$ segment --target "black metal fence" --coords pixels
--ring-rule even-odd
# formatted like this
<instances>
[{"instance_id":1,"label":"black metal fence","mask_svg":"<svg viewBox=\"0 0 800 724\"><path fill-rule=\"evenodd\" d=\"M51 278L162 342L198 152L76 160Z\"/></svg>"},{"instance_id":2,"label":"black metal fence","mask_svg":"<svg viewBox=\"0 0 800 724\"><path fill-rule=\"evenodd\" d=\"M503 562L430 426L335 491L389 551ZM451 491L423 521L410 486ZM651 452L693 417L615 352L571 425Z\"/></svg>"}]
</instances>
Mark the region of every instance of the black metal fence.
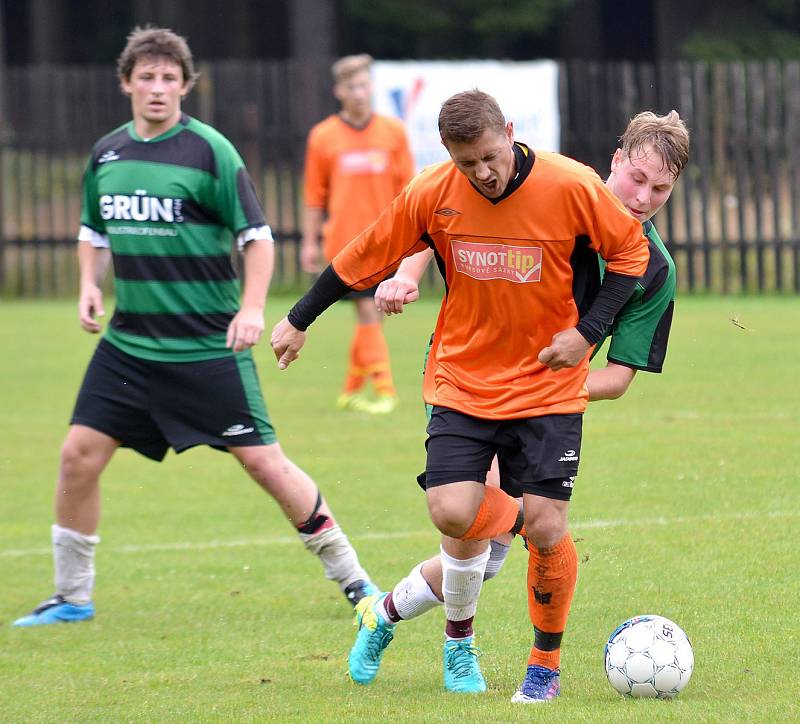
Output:
<instances>
[{"instance_id":1,"label":"black metal fence","mask_svg":"<svg viewBox=\"0 0 800 724\"><path fill-rule=\"evenodd\" d=\"M681 291L800 293L800 61L758 63L637 65L628 63L567 62L560 65L561 151L606 172L615 142L631 116L644 108L664 112L676 107L692 129L692 159L656 222L675 257ZM77 276L74 248L80 207L80 178L88 151L95 139L129 119L129 108L109 67L13 68L6 72L7 120L0 146L0 293L4 296L49 296L74 292ZM240 150L255 181L277 239L276 284L293 287L307 282L296 263L302 205L301 178L305 137L310 123L333 109L326 71L288 62L229 62L202 68L201 80L186 102L186 110L222 130Z\"/></svg>"}]
</instances>

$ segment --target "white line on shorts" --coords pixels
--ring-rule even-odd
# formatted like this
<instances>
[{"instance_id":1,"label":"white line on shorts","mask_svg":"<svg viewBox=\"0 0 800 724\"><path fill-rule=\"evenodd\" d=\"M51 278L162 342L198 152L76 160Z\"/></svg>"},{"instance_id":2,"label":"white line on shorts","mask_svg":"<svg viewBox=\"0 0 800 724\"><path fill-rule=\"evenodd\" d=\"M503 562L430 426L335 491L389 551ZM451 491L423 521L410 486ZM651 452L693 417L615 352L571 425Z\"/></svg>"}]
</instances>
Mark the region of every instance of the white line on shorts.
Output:
<instances>
[{"instance_id":1,"label":"white line on shorts","mask_svg":"<svg viewBox=\"0 0 800 724\"><path fill-rule=\"evenodd\" d=\"M644 527L695 524L700 522L717 523L762 518L770 519L800 517L800 510L794 511L753 511L741 513L712 513L695 516L664 516L634 520L624 519L574 521L570 526L571 530L605 529L631 527ZM217 549L248 547L265 547L279 545L295 545L299 539L295 536L276 536L267 538L220 540L189 542L159 543L139 545L124 545L104 547L104 551L113 554L137 554L155 552L212 550ZM368 532L348 536L355 541L376 541L436 537L435 531L431 528L417 530L388 532ZM33 548L31 549L12 549L0 550L0 558L11 558L52 554L51 548Z\"/></svg>"}]
</instances>

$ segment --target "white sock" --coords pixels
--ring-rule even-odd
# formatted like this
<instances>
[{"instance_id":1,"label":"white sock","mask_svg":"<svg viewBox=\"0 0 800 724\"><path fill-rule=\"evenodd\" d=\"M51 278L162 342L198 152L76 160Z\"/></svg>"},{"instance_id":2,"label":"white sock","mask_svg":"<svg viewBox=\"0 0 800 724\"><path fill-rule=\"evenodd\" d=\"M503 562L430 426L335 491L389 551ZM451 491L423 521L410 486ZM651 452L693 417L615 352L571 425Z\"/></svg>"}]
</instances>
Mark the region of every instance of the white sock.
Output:
<instances>
[{"instance_id":1,"label":"white sock","mask_svg":"<svg viewBox=\"0 0 800 724\"><path fill-rule=\"evenodd\" d=\"M335 526L316 534L309 534L299 533L300 538L307 549L318 556L323 566L326 578L336 581L343 592L348 585L358 580L370 581L370 577L361 566L356 553L346 536L339 526Z\"/></svg>"},{"instance_id":2,"label":"white sock","mask_svg":"<svg viewBox=\"0 0 800 724\"><path fill-rule=\"evenodd\" d=\"M421 573L421 569L424 563L420 563L403 579L393 588L392 599L399 615L405 620L413 619L444 603L438 599ZM382 601L378 608L382 609Z\"/></svg>"},{"instance_id":3,"label":"white sock","mask_svg":"<svg viewBox=\"0 0 800 724\"><path fill-rule=\"evenodd\" d=\"M507 545L495 540L490 540L490 556L484 574L484 581L491 579L499 572L503 565L510 549L510 545Z\"/></svg>"},{"instance_id":4,"label":"white sock","mask_svg":"<svg viewBox=\"0 0 800 724\"><path fill-rule=\"evenodd\" d=\"M87 536L73 530L54 524L52 528L52 539L55 574L54 578L56 593L61 595L68 602L77 605L84 605L90 602L94 584L95 572L94 560L95 548L100 539L97 535Z\"/></svg>"},{"instance_id":5,"label":"white sock","mask_svg":"<svg viewBox=\"0 0 800 724\"><path fill-rule=\"evenodd\" d=\"M440 552L443 570L443 592L446 620L451 621L461 621L475 616L484 573L490 555L488 546L485 552L475 557L463 560L453 558L441 548Z\"/></svg>"}]
</instances>

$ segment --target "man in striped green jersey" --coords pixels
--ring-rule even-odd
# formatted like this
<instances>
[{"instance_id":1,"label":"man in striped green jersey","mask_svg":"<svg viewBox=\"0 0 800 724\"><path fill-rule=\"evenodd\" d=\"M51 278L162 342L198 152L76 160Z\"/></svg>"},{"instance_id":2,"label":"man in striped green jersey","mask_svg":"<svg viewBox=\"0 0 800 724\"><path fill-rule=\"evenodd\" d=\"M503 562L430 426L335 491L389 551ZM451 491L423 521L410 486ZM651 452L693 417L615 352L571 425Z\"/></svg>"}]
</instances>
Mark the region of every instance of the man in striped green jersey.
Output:
<instances>
[{"instance_id":1,"label":"man in striped green jersey","mask_svg":"<svg viewBox=\"0 0 800 724\"><path fill-rule=\"evenodd\" d=\"M160 462L170 447L179 452L200 444L230 452L265 491L274 497L308 549L319 556L327 577L336 581L352 604L376 590L312 479L286 457L278 443L262 395L251 350L263 334L263 309L273 266L273 240L251 180L237 151L221 133L181 112L181 101L197 79L187 42L166 28L135 28L118 62L119 83L131 102L133 120L105 136L94 147L85 173L78 251L81 275L79 311L80 326L92 334L102 330L96 318L104 314L102 293L96 281L110 249L114 267L116 309L88 367L62 450L52 532L56 594L13 625L28 626L93 618L94 557L100 513L100 476L118 447L129 447ZM233 238L244 258L245 282L242 292L230 259Z\"/></svg>"}]
</instances>

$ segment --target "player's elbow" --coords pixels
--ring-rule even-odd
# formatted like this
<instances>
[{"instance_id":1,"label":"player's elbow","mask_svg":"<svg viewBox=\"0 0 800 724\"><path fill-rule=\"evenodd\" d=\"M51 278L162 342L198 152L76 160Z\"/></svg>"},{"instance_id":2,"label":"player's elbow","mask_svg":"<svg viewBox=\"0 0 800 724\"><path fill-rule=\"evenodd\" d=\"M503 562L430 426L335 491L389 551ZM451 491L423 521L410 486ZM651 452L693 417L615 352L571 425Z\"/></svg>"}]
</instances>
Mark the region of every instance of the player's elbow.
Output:
<instances>
[{"instance_id":1,"label":"player's elbow","mask_svg":"<svg viewBox=\"0 0 800 724\"><path fill-rule=\"evenodd\" d=\"M615 400L621 398L627 391L629 386L629 382L623 382L611 386L606 392L604 399Z\"/></svg>"}]
</instances>

